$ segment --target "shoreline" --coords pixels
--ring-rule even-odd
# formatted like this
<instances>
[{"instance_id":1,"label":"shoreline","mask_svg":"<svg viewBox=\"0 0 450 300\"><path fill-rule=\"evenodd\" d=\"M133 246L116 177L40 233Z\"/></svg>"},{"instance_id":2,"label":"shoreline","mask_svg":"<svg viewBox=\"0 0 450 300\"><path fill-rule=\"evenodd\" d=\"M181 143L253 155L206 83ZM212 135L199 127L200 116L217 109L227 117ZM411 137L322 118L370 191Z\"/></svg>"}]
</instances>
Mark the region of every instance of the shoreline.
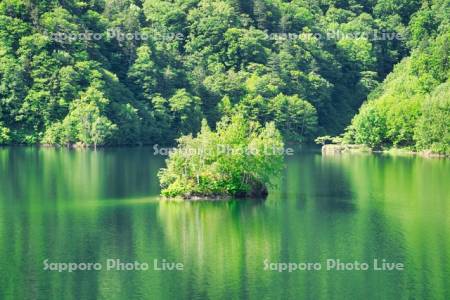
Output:
<instances>
[{"instance_id":1,"label":"shoreline","mask_svg":"<svg viewBox=\"0 0 450 300\"><path fill-rule=\"evenodd\" d=\"M415 151L405 148L392 148L379 150L375 150L366 145L352 144L327 144L322 146L321 147L321 152L323 156L343 155L350 154L377 154L395 156L416 156L426 158L450 158L450 154L435 153L430 150ZM111 149L118 148L134 148L149 147L153 144L106 145L103 145L95 147L91 146L80 146L74 145L66 146L42 144L0 144L0 148L5 148L9 147L14 148L24 148L31 147L35 148L54 149L81 150Z\"/></svg>"},{"instance_id":2,"label":"shoreline","mask_svg":"<svg viewBox=\"0 0 450 300\"><path fill-rule=\"evenodd\" d=\"M416 156L426 158L449 158L450 156L449 154L434 153L430 150L416 151L404 148L392 148L379 150L375 150L365 145L351 144L326 144L328 145L323 145L321 150L323 156L343 155L348 154L378 154L394 156Z\"/></svg>"},{"instance_id":3,"label":"shoreline","mask_svg":"<svg viewBox=\"0 0 450 300\"><path fill-rule=\"evenodd\" d=\"M224 195L226 196L200 196L184 197L180 196L172 197L163 196L159 196L160 201L169 202L216 202L239 201L245 201L262 202L268 199L266 198L268 197L235 197L228 195Z\"/></svg>"}]
</instances>

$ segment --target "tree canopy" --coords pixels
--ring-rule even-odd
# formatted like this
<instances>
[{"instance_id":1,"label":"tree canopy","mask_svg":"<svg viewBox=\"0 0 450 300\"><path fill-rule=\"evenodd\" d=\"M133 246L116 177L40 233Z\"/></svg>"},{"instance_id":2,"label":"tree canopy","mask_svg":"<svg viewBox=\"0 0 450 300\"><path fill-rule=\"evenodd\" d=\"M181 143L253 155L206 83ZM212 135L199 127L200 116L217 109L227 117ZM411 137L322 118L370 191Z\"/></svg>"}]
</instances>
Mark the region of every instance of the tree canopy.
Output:
<instances>
[{"instance_id":1,"label":"tree canopy","mask_svg":"<svg viewBox=\"0 0 450 300\"><path fill-rule=\"evenodd\" d=\"M280 132L276 128L273 122L266 123L264 127L257 122L246 120L241 113L230 118L224 117L217 125L217 131L212 131L204 120L199 134L195 138L190 135L178 138L178 146L170 155L166 162L167 167L160 171L159 176L162 188L162 195L168 197L179 197L187 199L192 199L198 197L206 197L210 198L219 197L263 197L267 195L267 187L272 184L273 177L279 175L283 166L283 156L284 146Z\"/></svg>"},{"instance_id":2,"label":"tree canopy","mask_svg":"<svg viewBox=\"0 0 450 300\"><path fill-rule=\"evenodd\" d=\"M411 1L380 0L376 1L250 0L153 0L55 1L2 0L0 4L0 143L29 144L43 143L60 145L75 144L91 145L144 144L153 143L170 144L183 134L199 132L201 119L205 117L212 128L224 116L243 111L246 118L263 123L273 121L282 133L286 142L309 142L318 135L342 133L369 95L396 109L388 110L389 116L367 103L351 125L355 140L368 144L420 145L427 148L430 144L419 142L420 130L405 123L416 121L434 90L448 79L448 0ZM411 81L412 103L408 102L409 95L396 96L406 90L394 82L403 82L405 78ZM398 62L396 69L408 69L402 73L395 71L385 80ZM368 133L362 133L359 128L371 127ZM372 128L372 123L381 124L387 122L379 128ZM377 113L364 118L368 111ZM411 111L407 118L404 111Z\"/></svg>"},{"instance_id":3,"label":"tree canopy","mask_svg":"<svg viewBox=\"0 0 450 300\"><path fill-rule=\"evenodd\" d=\"M400 62L379 88L373 91L368 102L364 104L347 129L346 139L358 143L366 144L376 148L404 147L416 150L430 150L437 153L450 154L450 117L449 113L450 97L449 83L450 67L450 7L447 1L435 1L431 6L424 4L421 10L414 14L409 25L412 35L411 45L413 45L411 55Z\"/></svg>"}]
</instances>

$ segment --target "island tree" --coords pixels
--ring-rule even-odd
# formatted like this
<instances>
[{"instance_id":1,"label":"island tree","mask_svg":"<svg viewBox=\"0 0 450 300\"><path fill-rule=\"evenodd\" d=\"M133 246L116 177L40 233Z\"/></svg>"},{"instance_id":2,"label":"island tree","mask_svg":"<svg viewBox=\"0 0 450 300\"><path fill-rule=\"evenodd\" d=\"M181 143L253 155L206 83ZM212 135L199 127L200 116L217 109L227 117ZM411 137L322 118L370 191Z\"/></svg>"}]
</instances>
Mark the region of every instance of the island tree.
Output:
<instances>
[{"instance_id":1,"label":"island tree","mask_svg":"<svg viewBox=\"0 0 450 300\"><path fill-rule=\"evenodd\" d=\"M203 121L201 130L197 136L187 135L178 139L178 147L170 155L166 162L167 166L158 173L162 189L162 195L169 198L179 197L183 199L245 197L257 198L267 196L269 188L273 183L272 179L281 172L283 165L283 143L281 135L272 121L262 126L257 122L247 120L241 115L236 115L230 118L225 117L218 123L216 131L212 131L205 121Z\"/></svg>"}]
</instances>

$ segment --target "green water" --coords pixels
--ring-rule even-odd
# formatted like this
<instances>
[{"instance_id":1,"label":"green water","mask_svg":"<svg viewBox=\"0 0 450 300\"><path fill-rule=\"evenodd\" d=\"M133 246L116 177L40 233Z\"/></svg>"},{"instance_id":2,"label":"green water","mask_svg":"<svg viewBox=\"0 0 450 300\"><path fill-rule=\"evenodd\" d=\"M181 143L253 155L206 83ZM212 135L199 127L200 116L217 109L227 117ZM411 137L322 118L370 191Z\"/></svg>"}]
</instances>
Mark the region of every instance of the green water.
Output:
<instances>
[{"instance_id":1,"label":"green water","mask_svg":"<svg viewBox=\"0 0 450 300\"><path fill-rule=\"evenodd\" d=\"M0 299L332 299L450 299L450 162L446 160L405 157L361 156L323 157L315 151L304 152L286 159L285 177L279 179L279 189L272 191L267 201L235 201L215 203L170 203L158 201L157 171L163 164L163 159L154 157L151 148L109 149L95 151L79 151L27 148L0 148ZM404 271L326 271L326 259L339 259L345 262L372 262L374 258L405 264ZM99 271L62 272L43 270L45 258L52 262L101 262L104 267ZM266 258L270 262L319 262L324 265L321 271L277 272L263 269ZM105 261L110 258L117 258L124 262L147 262L151 267L146 271L107 271ZM184 271L153 271L153 259L184 263Z\"/></svg>"}]
</instances>

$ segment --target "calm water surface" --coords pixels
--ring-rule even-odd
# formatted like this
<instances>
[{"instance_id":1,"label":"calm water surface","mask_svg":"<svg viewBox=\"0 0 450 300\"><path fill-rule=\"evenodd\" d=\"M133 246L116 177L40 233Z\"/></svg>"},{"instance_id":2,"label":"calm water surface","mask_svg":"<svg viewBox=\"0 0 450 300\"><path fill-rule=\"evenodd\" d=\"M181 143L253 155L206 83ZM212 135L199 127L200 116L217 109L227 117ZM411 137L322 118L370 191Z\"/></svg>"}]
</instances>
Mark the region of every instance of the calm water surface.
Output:
<instances>
[{"instance_id":1,"label":"calm water surface","mask_svg":"<svg viewBox=\"0 0 450 300\"><path fill-rule=\"evenodd\" d=\"M0 148L0 299L314 299L450 299L450 161L409 157L358 156L324 157L313 151L307 151L286 159L285 175L266 201L234 201L215 203L170 203L158 201L157 170L164 165L163 159L152 155L152 148L125 148L85 151L27 148ZM371 266L374 258L403 263L405 271L326 271L326 259L339 259L343 262L368 262ZM63 273L43 271L45 258L52 262L99 262L104 265L101 271ZM319 271L276 272L264 270L264 260L271 262L320 262L324 267ZM124 262L146 262L151 266L149 271L105 271L108 258L117 258ZM153 259L182 262L185 271L162 272L153 270Z\"/></svg>"}]
</instances>

